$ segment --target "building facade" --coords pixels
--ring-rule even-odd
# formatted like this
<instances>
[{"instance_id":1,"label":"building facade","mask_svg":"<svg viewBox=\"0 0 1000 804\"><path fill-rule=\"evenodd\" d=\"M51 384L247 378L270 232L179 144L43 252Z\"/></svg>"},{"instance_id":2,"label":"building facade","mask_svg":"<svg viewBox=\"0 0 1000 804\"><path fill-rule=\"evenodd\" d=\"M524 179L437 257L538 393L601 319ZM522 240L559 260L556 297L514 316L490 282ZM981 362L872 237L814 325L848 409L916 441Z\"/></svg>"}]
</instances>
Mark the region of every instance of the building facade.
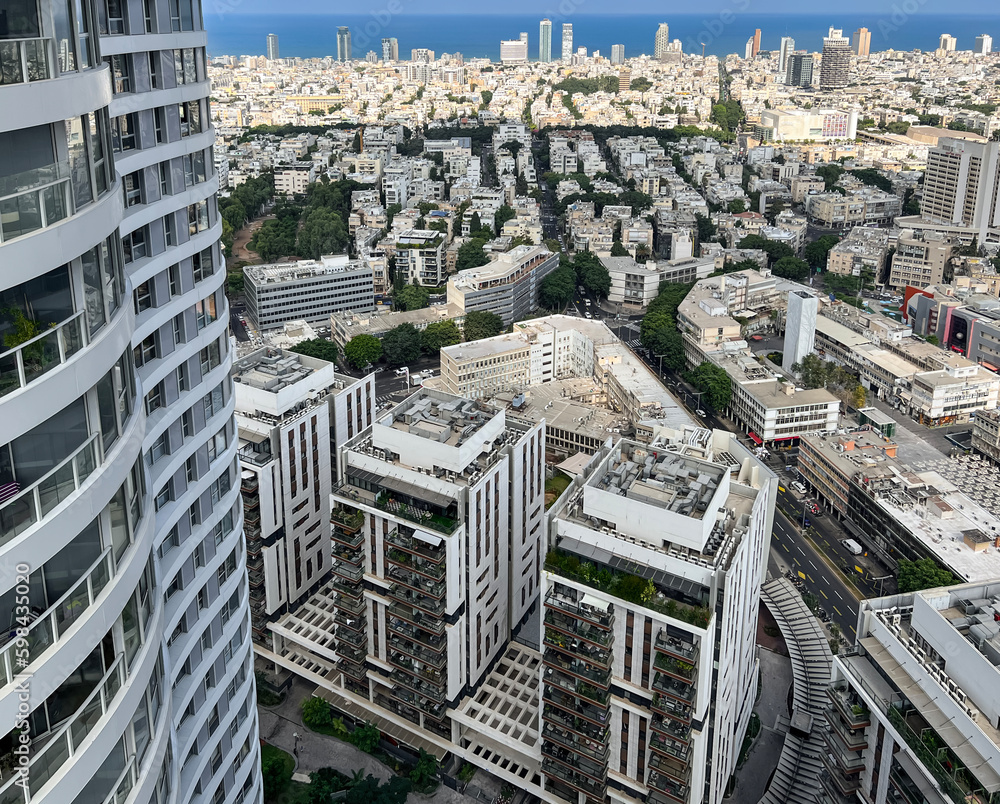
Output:
<instances>
[{"instance_id":1,"label":"building facade","mask_svg":"<svg viewBox=\"0 0 1000 804\"><path fill-rule=\"evenodd\" d=\"M25 777L8 773L0 784L3 801L45 801L241 802L261 800L257 728L233 420L224 280L204 55L205 37L199 3L147 3L142 13L86 1L68 6L44 1L19 5L6 19L0 125L0 293L4 300L0 387L0 554L8 571L1 592L11 613L23 605L28 617L11 621L24 635L8 634L0 677L4 754L31 743Z\"/></svg>"},{"instance_id":2,"label":"building facade","mask_svg":"<svg viewBox=\"0 0 1000 804\"><path fill-rule=\"evenodd\" d=\"M850 66L850 61L852 53L850 42L842 34L840 30L831 29L828 37L824 38L821 64L819 85L821 90L828 91L846 88L849 82Z\"/></svg>"},{"instance_id":3,"label":"building facade","mask_svg":"<svg viewBox=\"0 0 1000 804\"><path fill-rule=\"evenodd\" d=\"M279 45L278 36L275 34L268 34L266 40L266 55L269 60L275 60L279 58Z\"/></svg>"},{"instance_id":4,"label":"building facade","mask_svg":"<svg viewBox=\"0 0 1000 804\"><path fill-rule=\"evenodd\" d=\"M996 235L1000 230L1000 207L997 203L997 195L1000 190L1000 143L994 142L985 143L946 137L939 140L936 147L930 149L922 194L920 219L925 222L963 229L977 236L980 242L985 242L991 234Z\"/></svg>"},{"instance_id":5,"label":"building facade","mask_svg":"<svg viewBox=\"0 0 1000 804\"><path fill-rule=\"evenodd\" d=\"M946 272L950 272L950 262L955 250L955 245L952 240L940 234L932 232L921 232L917 233L912 230L903 230L898 237L896 250L892 258L887 285L896 289L904 289L908 286L925 287L946 281Z\"/></svg>"},{"instance_id":6,"label":"building facade","mask_svg":"<svg viewBox=\"0 0 1000 804\"><path fill-rule=\"evenodd\" d=\"M660 23L655 34L654 47L654 58L658 60L662 60L666 58L669 48L670 41L669 36L669 25L666 23Z\"/></svg>"},{"instance_id":7,"label":"building facade","mask_svg":"<svg viewBox=\"0 0 1000 804\"><path fill-rule=\"evenodd\" d=\"M539 23L539 61L545 63L552 62L552 21L546 18Z\"/></svg>"},{"instance_id":8,"label":"building facade","mask_svg":"<svg viewBox=\"0 0 1000 804\"><path fill-rule=\"evenodd\" d=\"M500 316L507 327L537 311L539 288L545 277L559 267L559 257L543 246L518 246L510 251L499 254L496 259L481 267L463 270L448 280L447 297L449 305L453 305L464 315L472 311L490 312Z\"/></svg>"},{"instance_id":9,"label":"building facade","mask_svg":"<svg viewBox=\"0 0 1000 804\"><path fill-rule=\"evenodd\" d=\"M398 236L395 243L396 255L396 271L409 283L437 287L445 282L447 275L444 246L445 236L437 230L411 229Z\"/></svg>"},{"instance_id":10,"label":"building facade","mask_svg":"<svg viewBox=\"0 0 1000 804\"><path fill-rule=\"evenodd\" d=\"M573 55L573 28L572 23L563 23L562 27L561 44L561 60L568 63L571 59Z\"/></svg>"},{"instance_id":11,"label":"building facade","mask_svg":"<svg viewBox=\"0 0 1000 804\"><path fill-rule=\"evenodd\" d=\"M851 48L854 54L860 57L866 57L870 55L871 33L869 29L864 26L855 31L852 37Z\"/></svg>"},{"instance_id":12,"label":"building facade","mask_svg":"<svg viewBox=\"0 0 1000 804\"><path fill-rule=\"evenodd\" d=\"M352 56L351 51L351 34L348 26L339 26L336 34L337 48L337 60L343 62L350 61Z\"/></svg>"}]
</instances>

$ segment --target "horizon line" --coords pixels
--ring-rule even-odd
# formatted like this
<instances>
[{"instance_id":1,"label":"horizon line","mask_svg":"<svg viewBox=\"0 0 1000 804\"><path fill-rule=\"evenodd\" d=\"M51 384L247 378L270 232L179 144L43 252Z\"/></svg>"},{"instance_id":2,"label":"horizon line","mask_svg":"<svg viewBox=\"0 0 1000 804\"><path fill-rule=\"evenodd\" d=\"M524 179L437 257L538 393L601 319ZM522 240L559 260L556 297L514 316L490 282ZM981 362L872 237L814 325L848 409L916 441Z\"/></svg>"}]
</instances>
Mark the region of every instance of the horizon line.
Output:
<instances>
[{"instance_id":1,"label":"horizon line","mask_svg":"<svg viewBox=\"0 0 1000 804\"><path fill-rule=\"evenodd\" d=\"M662 18L666 17L665 21L669 21L669 17L694 17L719 13L716 11L686 12L664 15L657 12L638 11L624 12L592 12L576 10L572 16L612 16L616 17L641 16ZM456 12L434 11L403 11L394 16L493 16L497 17L526 16L537 16L536 12L527 11L505 13L470 11ZM350 13L315 11L289 11L283 12L246 10L239 13L245 16L329 16L352 17L369 16L373 11L359 11ZM866 10L844 11L835 13L804 11L790 15L797 17L821 17L827 19L833 19L839 16L858 15L885 16L887 14ZM913 17L952 17L967 16L984 17L980 10L918 13ZM788 12L764 12L753 14L746 11L732 11L735 16L773 17L789 17ZM1000 10L991 16L985 16L987 20L993 19L1000 20ZM538 20L547 18L539 15Z\"/></svg>"}]
</instances>

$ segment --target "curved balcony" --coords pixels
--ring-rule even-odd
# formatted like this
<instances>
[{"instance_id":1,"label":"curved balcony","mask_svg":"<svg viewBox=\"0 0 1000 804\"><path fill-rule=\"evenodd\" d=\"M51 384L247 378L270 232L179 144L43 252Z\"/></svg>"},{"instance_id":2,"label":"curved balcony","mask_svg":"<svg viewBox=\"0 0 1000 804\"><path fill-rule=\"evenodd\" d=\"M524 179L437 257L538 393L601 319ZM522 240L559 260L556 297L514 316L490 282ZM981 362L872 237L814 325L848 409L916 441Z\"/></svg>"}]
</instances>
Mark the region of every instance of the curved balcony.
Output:
<instances>
[{"instance_id":1,"label":"curved balcony","mask_svg":"<svg viewBox=\"0 0 1000 804\"><path fill-rule=\"evenodd\" d=\"M111 104L113 96L108 66L103 65L90 69L64 73L55 78L53 67L55 63L52 39L3 39L3 45L14 44L0 55L20 58L20 65L8 71L8 61L4 60L4 79L0 85L3 89L5 109L17 109L17 115L5 115L0 121L0 130L20 129L57 122L107 107ZM45 73L45 79L36 77Z\"/></svg>"}]
</instances>

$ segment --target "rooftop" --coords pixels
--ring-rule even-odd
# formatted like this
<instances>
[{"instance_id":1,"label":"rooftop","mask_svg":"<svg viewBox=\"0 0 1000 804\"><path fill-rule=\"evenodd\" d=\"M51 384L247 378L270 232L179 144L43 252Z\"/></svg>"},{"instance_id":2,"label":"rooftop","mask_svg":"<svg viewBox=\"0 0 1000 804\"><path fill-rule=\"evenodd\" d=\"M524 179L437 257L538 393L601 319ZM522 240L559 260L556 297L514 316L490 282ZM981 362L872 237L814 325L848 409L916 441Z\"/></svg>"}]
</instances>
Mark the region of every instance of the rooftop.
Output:
<instances>
[{"instance_id":1,"label":"rooftop","mask_svg":"<svg viewBox=\"0 0 1000 804\"><path fill-rule=\"evenodd\" d=\"M318 260L305 260L289 263L246 266L243 273L257 286L309 278L316 276L327 276L358 271L372 272L370 268L359 262L350 260L347 254L342 255L324 255Z\"/></svg>"},{"instance_id":2,"label":"rooftop","mask_svg":"<svg viewBox=\"0 0 1000 804\"><path fill-rule=\"evenodd\" d=\"M476 290L495 285L502 285L520 278L522 272L531 270L543 263L554 255L545 247L522 245L497 255L495 259L482 266L463 270L449 281L460 290Z\"/></svg>"},{"instance_id":3,"label":"rooftop","mask_svg":"<svg viewBox=\"0 0 1000 804\"><path fill-rule=\"evenodd\" d=\"M480 429L484 424L496 415L496 409L474 401L425 389L409 397L391 411L391 416L378 423L450 446L457 446Z\"/></svg>"},{"instance_id":4,"label":"rooftop","mask_svg":"<svg viewBox=\"0 0 1000 804\"><path fill-rule=\"evenodd\" d=\"M260 390L276 393L303 380L314 372L314 367L304 365L298 354L274 348L265 348L234 362L232 374L234 382L243 385Z\"/></svg>"}]
</instances>

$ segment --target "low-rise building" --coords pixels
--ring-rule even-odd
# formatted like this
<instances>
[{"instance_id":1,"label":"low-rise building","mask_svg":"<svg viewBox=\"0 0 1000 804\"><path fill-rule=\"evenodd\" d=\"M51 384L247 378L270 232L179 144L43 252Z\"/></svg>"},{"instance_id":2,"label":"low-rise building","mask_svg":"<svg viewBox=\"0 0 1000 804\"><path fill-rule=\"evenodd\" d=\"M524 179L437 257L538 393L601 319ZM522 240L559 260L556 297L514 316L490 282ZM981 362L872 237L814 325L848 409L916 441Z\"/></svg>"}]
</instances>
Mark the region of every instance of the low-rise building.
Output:
<instances>
[{"instance_id":1,"label":"low-rise building","mask_svg":"<svg viewBox=\"0 0 1000 804\"><path fill-rule=\"evenodd\" d=\"M978 412L973 422L972 439L971 445L973 450L996 463L1000 463L1000 412L994 410Z\"/></svg>"},{"instance_id":2,"label":"low-rise building","mask_svg":"<svg viewBox=\"0 0 1000 804\"><path fill-rule=\"evenodd\" d=\"M885 230L859 226L851 230L850 234L837 243L828 253L827 272L852 276L861 276L863 272L870 272L876 281L881 277L890 248L889 243L889 233Z\"/></svg>"},{"instance_id":3,"label":"low-rise building","mask_svg":"<svg viewBox=\"0 0 1000 804\"><path fill-rule=\"evenodd\" d=\"M940 234L932 232L915 232L911 230L903 230L898 237L895 254L893 256L887 284L896 289L902 289L909 285L923 287L949 281L951 277L946 275L949 271L949 263L954 253L955 245L952 240Z\"/></svg>"},{"instance_id":4,"label":"low-rise building","mask_svg":"<svg viewBox=\"0 0 1000 804\"><path fill-rule=\"evenodd\" d=\"M437 230L409 229L397 236L394 246L395 250L397 275L402 276L406 283L434 287L442 285L448 276L444 254L446 236Z\"/></svg>"},{"instance_id":5,"label":"low-rise building","mask_svg":"<svg viewBox=\"0 0 1000 804\"><path fill-rule=\"evenodd\" d=\"M823 193L807 196L806 201L810 222L817 227L834 230L842 230L859 226L889 226L901 212L902 204L900 197L869 187L864 187L849 192L845 195L835 192Z\"/></svg>"},{"instance_id":6,"label":"low-rise building","mask_svg":"<svg viewBox=\"0 0 1000 804\"><path fill-rule=\"evenodd\" d=\"M315 164L311 163L298 163L279 167L274 170L274 177L275 193L289 197L304 194L310 184L316 181L316 173Z\"/></svg>"},{"instance_id":7,"label":"low-rise building","mask_svg":"<svg viewBox=\"0 0 1000 804\"><path fill-rule=\"evenodd\" d=\"M539 289L543 279L559 266L559 257L543 246L522 245L502 253L485 265L461 271L447 281L447 302L465 314L472 311L490 312L500 316L507 327L537 311Z\"/></svg>"},{"instance_id":8,"label":"low-rise building","mask_svg":"<svg viewBox=\"0 0 1000 804\"><path fill-rule=\"evenodd\" d=\"M428 325L445 321L454 321L460 330L464 321L464 311L450 304L432 306L411 311L360 313L349 311L330 314L330 338L342 349L351 340L359 335L371 335L380 339L389 331L403 324L409 324L419 331L423 331Z\"/></svg>"}]
</instances>

